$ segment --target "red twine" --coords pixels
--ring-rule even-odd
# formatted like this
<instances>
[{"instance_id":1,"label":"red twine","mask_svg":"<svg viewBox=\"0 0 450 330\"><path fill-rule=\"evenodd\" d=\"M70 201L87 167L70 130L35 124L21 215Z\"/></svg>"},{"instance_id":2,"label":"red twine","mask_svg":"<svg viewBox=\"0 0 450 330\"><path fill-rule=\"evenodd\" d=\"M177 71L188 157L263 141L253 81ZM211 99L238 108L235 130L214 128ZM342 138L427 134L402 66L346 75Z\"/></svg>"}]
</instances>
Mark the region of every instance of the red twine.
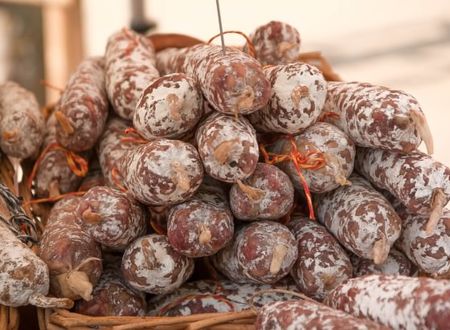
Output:
<instances>
[{"instance_id":1,"label":"red twine","mask_svg":"<svg viewBox=\"0 0 450 330\"><path fill-rule=\"evenodd\" d=\"M263 144L260 144L260 150L266 163L273 165L285 161L292 161L295 167L306 196L309 212L309 218L315 221L315 216L311 194L309 187L302 173L302 169L315 170L322 168L326 163L323 153L317 150L308 151L304 154L299 151L292 135L287 135L286 137L289 141L291 145L291 150L289 154L285 155L272 153L268 152Z\"/></svg>"}]
</instances>

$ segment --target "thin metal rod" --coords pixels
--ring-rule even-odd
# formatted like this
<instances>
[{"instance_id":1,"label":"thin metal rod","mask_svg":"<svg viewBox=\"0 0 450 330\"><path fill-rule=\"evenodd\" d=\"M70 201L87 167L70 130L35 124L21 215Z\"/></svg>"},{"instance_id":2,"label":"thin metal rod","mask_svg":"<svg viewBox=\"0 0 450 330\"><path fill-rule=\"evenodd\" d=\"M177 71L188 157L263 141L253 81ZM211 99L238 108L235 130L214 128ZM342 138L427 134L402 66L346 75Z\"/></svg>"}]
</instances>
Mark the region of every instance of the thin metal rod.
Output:
<instances>
[{"instance_id":1,"label":"thin metal rod","mask_svg":"<svg viewBox=\"0 0 450 330\"><path fill-rule=\"evenodd\" d=\"M217 10L218 18L220 33L222 48L224 56L226 54L224 38L223 31L221 16L219 0L216 0L216 4Z\"/></svg>"}]
</instances>

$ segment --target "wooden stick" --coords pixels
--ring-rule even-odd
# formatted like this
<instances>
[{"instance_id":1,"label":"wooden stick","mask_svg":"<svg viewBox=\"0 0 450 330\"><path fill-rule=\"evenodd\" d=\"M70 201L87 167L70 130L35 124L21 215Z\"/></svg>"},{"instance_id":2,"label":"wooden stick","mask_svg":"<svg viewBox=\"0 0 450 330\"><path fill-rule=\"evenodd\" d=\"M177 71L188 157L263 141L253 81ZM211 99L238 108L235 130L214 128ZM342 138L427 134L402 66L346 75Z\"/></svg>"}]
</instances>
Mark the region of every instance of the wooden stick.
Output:
<instances>
[{"instance_id":1,"label":"wooden stick","mask_svg":"<svg viewBox=\"0 0 450 330\"><path fill-rule=\"evenodd\" d=\"M203 320L202 320L189 324L186 329L189 330L195 330L223 323L234 320L241 319L246 319L252 317L253 317L257 314L252 310L246 310L248 311L244 311L235 313L226 313L229 315L219 315Z\"/></svg>"}]
</instances>

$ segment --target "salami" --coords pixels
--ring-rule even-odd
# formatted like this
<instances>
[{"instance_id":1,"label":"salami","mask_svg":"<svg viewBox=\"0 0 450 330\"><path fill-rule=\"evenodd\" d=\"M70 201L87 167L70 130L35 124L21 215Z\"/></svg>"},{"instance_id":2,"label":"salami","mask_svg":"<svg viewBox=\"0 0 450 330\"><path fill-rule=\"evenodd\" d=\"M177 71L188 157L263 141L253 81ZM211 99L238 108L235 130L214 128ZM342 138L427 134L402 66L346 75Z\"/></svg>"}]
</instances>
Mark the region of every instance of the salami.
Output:
<instances>
[{"instance_id":1,"label":"salami","mask_svg":"<svg viewBox=\"0 0 450 330\"><path fill-rule=\"evenodd\" d=\"M122 260L122 273L128 285L135 289L149 293L156 294L162 294L171 292L178 288L189 278L193 271L194 265L193 260L178 253L171 248L166 236L153 234L139 238L130 245L125 251Z\"/></svg>"},{"instance_id":2,"label":"salami","mask_svg":"<svg viewBox=\"0 0 450 330\"><path fill-rule=\"evenodd\" d=\"M231 209L236 218L243 220L276 220L281 218L287 214L293 206L294 198L294 188L292 183L287 175L275 166L263 163L258 163L255 170L251 176L241 182L245 184L235 183L230 190L230 201Z\"/></svg>"},{"instance_id":3,"label":"salami","mask_svg":"<svg viewBox=\"0 0 450 330\"><path fill-rule=\"evenodd\" d=\"M272 89L271 97L267 106L249 116L249 120L258 131L270 133L297 134L311 125L318 119L322 111L327 93L327 83L321 72L315 67L305 63L298 62L290 64L265 67L264 72L271 85Z\"/></svg>"},{"instance_id":4,"label":"salami","mask_svg":"<svg viewBox=\"0 0 450 330\"><path fill-rule=\"evenodd\" d=\"M308 128L302 133L294 137L296 146L298 150L304 157L310 153L318 153L324 161L324 166L313 169L307 167L301 170L311 192L320 193L326 192L335 189L341 185L349 184L347 179L353 171L354 160L355 156L355 146L348 136L333 125L326 123L316 123ZM296 189L302 191L303 187L294 163L292 160L280 163L279 166L291 179ZM288 139L280 139L268 149L275 154L284 155L289 155L292 151L292 142Z\"/></svg>"},{"instance_id":5,"label":"salami","mask_svg":"<svg viewBox=\"0 0 450 330\"><path fill-rule=\"evenodd\" d=\"M386 150L377 150L365 148L359 148L357 154L356 169L373 184L379 188L387 190L402 203L404 204L409 212L413 214L418 214L429 217L427 224L427 231L430 233L441 216L443 208L450 199L450 168L434 160L429 156L418 151L407 155Z\"/></svg>"},{"instance_id":6,"label":"salami","mask_svg":"<svg viewBox=\"0 0 450 330\"><path fill-rule=\"evenodd\" d=\"M189 257L199 257L213 255L222 248L232 239L234 231L234 226L233 217L228 205L227 199L224 191L220 191L218 188L213 186L216 182L207 182L202 184L196 194L188 201L173 207L170 211L168 218L167 236L172 247L178 252Z\"/></svg>"},{"instance_id":7,"label":"salami","mask_svg":"<svg viewBox=\"0 0 450 330\"><path fill-rule=\"evenodd\" d=\"M146 307L145 295L137 291L126 286L122 277L119 269L110 265L107 265L98 282L93 292L93 298L89 301L79 300L75 307L75 311L82 314L96 316L140 316L145 315Z\"/></svg>"},{"instance_id":8,"label":"salami","mask_svg":"<svg viewBox=\"0 0 450 330\"><path fill-rule=\"evenodd\" d=\"M446 278L450 279L450 210L444 210L443 214L431 232L427 232L427 217L410 214L403 209L398 212L403 221L402 224L403 229L400 237L396 243L397 247L405 253L408 258L424 272L434 277Z\"/></svg>"},{"instance_id":9,"label":"salami","mask_svg":"<svg viewBox=\"0 0 450 330\"><path fill-rule=\"evenodd\" d=\"M328 94L324 109L325 114L330 112L338 116L325 116L327 120L347 133L358 146L385 149L407 153L417 149L422 140L426 143L429 154L433 153L433 144L432 137L425 118L418 101L412 96L404 92L366 83L350 82L329 82L328 87Z\"/></svg>"},{"instance_id":10,"label":"salami","mask_svg":"<svg viewBox=\"0 0 450 330\"><path fill-rule=\"evenodd\" d=\"M124 183L130 194L136 199L144 204L151 205L163 205L180 203L192 197L202 182L203 176L203 168L196 149L191 144L176 140L159 139L129 150L122 159L119 165L119 170L123 176Z\"/></svg>"},{"instance_id":11,"label":"salami","mask_svg":"<svg viewBox=\"0 0 450 330\"><path fill-rule=\"evenodd\" d=\"M352 266L349 258L344 250L333 236L321 225L302 216L297 216L292 218L289 224L289 228L294 234L297 240L298 250L298 258L293 267L291 273L301 292L318 300L323 300L330 291L348 279L352 277Z\"/></svg>"},{"instance_id":12,"label":"salami","mask_svg":"<svg viewBox=\"0 0 450 330\"><path fill-rule=\"evenodd\" d=\"M338 310L333 309L321 304L310 301L300 300L292 300L288 301L280 301L267 304L258 312L256 323L256 330L287 329L311 329L332 330L336 329L355 330L372 330L379 329L388 330L388 328L366 319L358 318Z\"/></svg>"},{"instance_id":13,"label":"salami","mask_svg":"<svg viewBox=\"0 0 450 330\"><path fill-rule=\"evenodd\" d=\"M353 265L354 271L354 276L358 277L361 276L375 274L398 275L410 276L413 272L414 269L412 264L404 254L399 251L395 249L391 249L389 254L385 261L381 264L377 265L373 261L366 259L360 258L356 256L352 256L351 259Z\"/></svg>"},{"instance_id":14,"label":"salami","mask_svg":"<svg viewBox=\"0 0 450 330\"><path fill-rule=\"evenodd\" d=\"M4 186L0 184L1 195L0 202L0 240L1 244L0 255L0 304L13 307L24 306L29 304L46 308L52 307L67 308L71 308L73 304L72 300L46 297L49 290L49 270L44 261L39 258L32 250L19 240L7 224L15 218L22 219L27 217L22 210L18 209L19 202L11 192ZM14 202L15 206L9 203L9 199Z\"/></svg>"},{"instance_id":15,"label":"salami","mask_svg":"<svg viewBox=\"0 0 450 330\"><path fill-rule=\"evenodd\" d=\"M75 211L77 217L83 229L92 236L95 241L103 246L117 250L123 250L133 241L146 233L146 214L144 208L127 194L109 187L92 187L80 200Z\"/></svg>"},{"instance_id":16,"label":"salami","mask_svg":"<svg viewBox=\"0 0 450 330\"><path fill-rule=\"evenodd\" d=\"M112 117L107 123L104 132L99 140L98 149L98 155L101 169L108 186L115 187L122 181L122 177L118 171L120 160L127 150L132 149L135 145L134 143L121 141L126 129L132 125L128 122L117 117Z\"/></svg>"},{"instance_id":17,"label":"salami","mask_svg":"<svg viewBox=\"0 0 450 330\"><path fill-rule=\"evenodd\" d=\"M164 76L157 79L144 89L142 95L138 101L133 118L133 124L139 134L149 140L157 138L180 138L194 128L202 115L202 98L193 80L184 74L177 73Z\"/></svg>"},{"instance_id":18,"label":"salami","mask_svg":"<svg viewBox=\"0 0 450 330\"><path fill-rule=\"evenodd\" d=\"M132 120L135 109L139 98L146 87L154 80L160 76L155 66L155 54L152 42L147 38L136 33L128 29L123 29L111 35L108 40L105 53L106 67L106 88L109 99L115 112L121 117L125 119Z\"/></svg>"},{"instance_id":19,"label":"salami","mask_svg":"<svg viewBox=\"0 0 450 330\"><path fill-rule=\"evenodd\" d=\"M292 268L297 258L298 254L295 238L286 226L276 222L264 220L252 223L243 227L236 233L233 241L216 255L213 260L215 267L230 279L240 283L244 282L264 283L269 284L274 283L286 276Z\"/></svg>"},{"instance_id":20,"label":"salami","mask_svg":"<svg viewBox=\"0 0 450 330\"><path fill-rule=\"evenodd\" d=\"M38 102L33 94L14 82L10 81L0 84L0 132L1 136L0 143L1 150L7 155L16 158L23 159L36 156L43 141L44 137L45 123L44 118L39 109Z\"/></svg>"},{"instance_id":21,"label":"salami","mask_svg":"<svg viewBox=\"0 0 450 330\"><path fill-rule=\"evenodd\" d=\"M104 59L101 57L86 58L76 69L71 76L67 85L61 96L61 98L57 105L55 115L57 120L56 131L57 140L63 147L76 152L85 151L91 149L96 143L103 131L107 118L109 109L108 100L105 88L105 82Z\"/></svg>"},{"instance_id":22,"label":"salami","mask_svg":"<svg viewBox=\"0 0 450 330\"><path fill-rule=\"evenodd\" d=\"M82 177L74 173L68 162L68 154L66 150L57 147L56 132L56 126L57 122L56 117L53 112L46 123L47 133L43 145L43 152L36 163L37 165L35 179L36 196L40 198L52 197L74 191L77 189L80 184Z\"/></svg>"},{"instance_id":23,"label":"salami","mask_svg":"<svg viewBox=\"0 0 450 330\"><path fill-rule=\"evenodd\" d=\"M207 174L218 180L232 183L249 177L255 171L259 156L258 144L255 131L249 122L244 118L235 118L218 113L214 113L201 123L196 133L196 140L200 156Z\"/></svg>"},{"instance_id":24,"label":"salami","mask_svg":"<svg viewBox=\"0 0 450 330\"><path fill-rule=\"evenodd\" d=\"M89 171L83 179L80 185L78 190L81 191L87 191L92 188L98 186L103 186L107 185L105 177L103 175L99 162L97 158L94 158L94 159L90 161L89 167Z\"/></svg>"},{"instance_id":25,"label":"salami","mask_svg":"<svg viewBox=\"0 0 450 330\"><path fill-rule=\"evenodd\" d=\"M358 317L365 317L393 329L448 329L448 321L450 317L450 282L445 280L435 280L427 278L415 278L402 276L384 275L370 275L349 280L332 291L324 302L331 307L339 309Z\"/></svg>"},{"instance_id":26,"label":"salami","mask_svg":"<svg viewBox=\"0 0 450 330\"><path fill-rule=\"evenodd\" d=\"M286 23L278 21L272 21L259 27L249 36L255 49L257 59L264 65L272 65L285 64L293 62L299 57L300 53L301 39L298 30L294 27Z\"/></svg>"},{"instance_id":27,"label":"salami","mask_svg":"<svg viewBox=\"0 0 450 330\"><path fill-rule=\"evenodd\" d=\"M85 300L91 300L93 288L100 277L102 272L101 253L100 246L93 240L89 234L85 232L77 222L75 212L77 206L79 202L79 197L69 197L56 203L51 212L40 243L39 250L39 255L49 267L50 275L50 289L53 294L58 297L65 297L75 299L83 298Z\"/></svg>"},{"instance_id":28,"label":"salami","mask_svg":"<svg viewBox=\"0 0 450 330\"><path fill-rule=\"evenodd\" d=\"M292 298L291 294L267 290L280 289L296 292L297 288L290 282L279 282L275 284L235 283L227 280L215 281L206 281L188 282L172 293L153 297L149 299L149 315L154 316L174 316L189 315L201 313L240 311L245 310L250 308L249 302L252 300L255 306L261 306L276 301L286 300ZM255 293L267 291L264 295L255 296Z\"/></svg>"},{"instance_id":29,"label":"salami","mask_svg":"<svg viewBox=\"0 0 450 330\"><path fill-rule=\"evenodd\" d=\"M260 63L248 55L236 49L227 47L225 55L221 46L202 44L180 49L168 48L157 53L157 67L161 74L179 72L184 73L194 78L208 102L218 111L228 114L248 114L258 110L267 104L270 96L270 84L264 75Z\"/></svg>"},{"instance_id":30,"label":"salami","mask_svg":"<svg viewBox=\"0 0 450 330\"><path fill-rule=\"evenodd\" d=\"M401 220L389 202L366 181L354 173L350 178L352 185L341 187L335 190L319 196L317 212L319 221L326 226L329 231L333 234L344 247L360 257L373 260L375 264L380 264L385 261L393 244L397 240L400 235L401 225Z\"/></svg>"}]
</instances>

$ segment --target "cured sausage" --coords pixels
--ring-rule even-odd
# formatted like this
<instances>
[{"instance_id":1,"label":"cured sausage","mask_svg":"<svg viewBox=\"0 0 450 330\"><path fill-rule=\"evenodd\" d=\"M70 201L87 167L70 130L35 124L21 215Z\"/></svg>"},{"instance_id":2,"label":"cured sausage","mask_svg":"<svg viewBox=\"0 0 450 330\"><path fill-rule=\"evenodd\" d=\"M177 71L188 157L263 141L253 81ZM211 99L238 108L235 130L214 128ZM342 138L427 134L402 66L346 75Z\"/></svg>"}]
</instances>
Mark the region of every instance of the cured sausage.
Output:
<instances>
[{"instance_id":1,"label":"cured sausage","mask_svg":"<svg viewBox=\"0 0 450 330\"><path fill-rule=\"evenodd\" d=\"M302 216L296 216L291 219L288 227L293 233L297 239L298 251L298 257L291 271L291 274L298 286L301 292L318 300L323 300L330 291L343 282L352 277L352 265L349 258L344 250L339 244L337 240L321 225Z\"/></svg>"},{"instance_id":2,"label":"cured sausage","mask_svg":"<svg viewBox=\"0 0 450 330\"><path fill-rule=\"evenodd\" d=\"M208 178L208 180L202 184L197 192L189 201L176 205L171 209L168 217L167 236L172 247L178 252L189 257L199 257L213 255L222 248L233 238L234 228L233 217L228 205L226 193L217 188L219 185L214 186L215 180Z\"/></svg>"},{"instance_id":3,"label":"cured sausage","mask_svg":"<svg viewBox=\"0 0 450 330\"><path fill-rule=\"evenodd\" d=\"M356 166L356 170L369 180L373 184L379 188L387 190L403 204L405 205L408 211L413 214L418 214L429 217L426 228L427 232L431 232L440 218L444 207L450 199L450 168L434 160L429 156L418 151L410 154L403 154L396 152L385 150L378 150L366 148L359 148L357 153Z\"/></svg>"},{"instance_id":4,"label":"cured sausage","mask_svg":"<svg viewBox=\"0 0 450 330\"><path fill-rule=\"evenodd\" d=\"M133 125L139 134L149 140L157 138L181 138L195 127L201 117L203 112L202 105L202 97L193 80L184 74L176 73L164 76L155 80L147 87L143 91L142 95L138 101L133 118Z\"/></svg>"},{"instance_id":5,"label":"cured sausage","mask_svg":"<svg viewBox=\"0 0 450 330\"><path fill-rule=\"evenodd\" d=\"M122 180L121 174L118 172L120 160L127 150L134 148L135 144L123 141L122 138L126 129L131 126L131 123L117 117L111 117L106 125L105 130L99 140L98 149L98 155L101 169L107 184L112 187L116 187Z\"/></svg>"},{"instance_id":6,"label":"cured sausage","mask_svg":"<svg viewBox=\"0 0 450 330\"><path fill-rule=\"evenodd\" d=\"M228 114L248 114L258 110L267 104L270 96L270 84L264 75L260 63L245 53L233 48L226 48L225 55L221 46L204 44L200 44L191 47L179 49L173 48L168 48L157 53L157 67L161 74L165 74L177 72L184 73L193 78L199 86L205 98L218 111Z\"/></svg>"},{"instance_id":7,"label":"cured sausage","mask_svg":"<svg viewBox=\"0 0 450 330\"><path fill-rule=\"evenodd\" d=\"M119 170L123 177L124 184L130 194L136 199L144 204L151 205L164 205L180 203L192 197L202 182L203 176L203 167L196 149L191 144L176 140L159 139L136 147L130 150L123 156L119 165Z\"/></svg>"},{"instance_id":8,"label":"cured sausage","mask_svg":"<svg viewBox=\"0 0 450 330\"><path fill-rule=\"evenodd\" d=\"M286 276L292 268L298 256L298 251L295 238L286 226L275 222L266 220L254 222L245 226L238 230L233 241L216 255L213 260L215 267L230 279L239 282L250 282L271 284L276 282Z\"/></svg>"},{"instance_id":9,"label":"cured sausage","mask_svg":"<svg viewBox=\"0 0 450 330\"><path fill-rule=\"evenodd\" d=\"M45 125L45 121L43 116L39 109L38 103L34 95L30 92L14 82L9 81L4 83L0 84L0 131L1 137L0 142L0 146L3 152L9 156L24 159L37 155L44 138Z\"/></svg>"},{"instance_id":10,"label":"cured sausage","mask_svg":"<svg viewBox=\"0 0 450 330\"><path fill-rule=\"evenodd\" d=\"M294 137L296 147L302 156L307 158L308 154L314 153L319 154L317 158L321 158L323 162L323 166L312 169L308 166L302 169L302 173L311 192L317 193L321 193L333 190L341 185L345 185L349 183L347 179L353 171L354 160L355 156L355 146L349 137L340 130L331 124L319 122L311 126L300 134ZM296 189L302 191L303 187L294 162L290 161L280 163L279 166L291 179ZM288 139L280 139L268 148L273 153L279 155L288 155L293 151L292 141Z\"/></svg>"},{"instance_id":11,"label":"cured sausage","mask_svg":"<svg viewBox=\"0 0 450 330\"><path fill-rule=\"evenodd\" d=\"M352 256L351 259L354 269L354 275L355 277L373 274L400 275L409 276L413 273L414 268L412 264L404 254L395 249L391 249L388 256L385 261L381 264L377 265L370 260Z\"/></svg>"},{"instance_id":12,"label":"cured sausage","mask_svg":"<svg viewBox=\"0 0 450 330\"><path fill-rule=\"evenodd\" d=\"M255 170L258 160L259 155L258 144L255 131L249 122L244 118L235 118L218 113L213 113L204 121L199 126L196 133L196 140L200 156L207 174L218 180L232 183L249 177Z\"/></svg>"},{"instance_id":13,"label":"cured sausage","mask_svg":"<svg viewBox=\"0 0 450 330\"><path fill-rule=\"evenodd\" d=\"M335 190L319 196L317 212L319 221L326 226L329 231L337 238L342 245L352 252L360 257L373 260L375 264L380 264L385 261L389 253L391 247L400 235L401 227L401 220L389 202L366 181L354 173L350 178L352 185L341 187Z\"/></svg>"},{"instance_id":14,"label":"cured sausage","mask_svg":"<svg viewBox=\"0 0 450 330\"><path fill-rule=\"evenodd\" d=\"M120 31L115 33L109 37L105 51L106 69L106 88L109 99L115 112L121 117L125 119L132 120L137 103L144 89L154 80L159 77L159 73L155 66L155 53L153 45L149 39L125 28Z\"/></svg>"},{"instance_id":15,"label":"cured sausage","mask_svg":"<svg viewBox=\"0 0 450 330\"><path fill-rule=\"evenodd\" d=\"M77 197L70 196L56 203L51 212L44 231L42 237L39 248L39 257L43 259L48 266L50 271L50 289L53 294L58 297L67 297L75 300L81 298L89 301L92 297L92 291L101 275L102 271L101 252L100 247L92 238L89 234L85 232L77 222L75 211L80 199Z\"/></svg>"},{"instance_id":16,"label":"cured sausage","mask_svg":"<svg viewBox=\"0 0 450 330\"><path fill-rule=\"evenodd\" d=\"M433 154L433 144L432 137L425 118L418 101L412 96L404 92L366 83L350 82L329 82L327 99L324 108L324 113L331 113L331 116L325 115L326 120L337 126L349 135L358 146L385 149L407 153L417 149L423 139L429 152Z\"/></svg>"},{"instance_id":17,"label":"cured sausage","mask_svg":"<svg viewBox=\"0 0 450 330\"><path fill-rule=\"evenodd\" d=\"M393 329L448 329L448 321L450 317L450 281L425 278L415 278L403 276L383 275L369 275L349 280L333 290L324 302L332 308L336 308L358 317L365 317Z\"/></svg>"},{"instance_id":18,"label":"cured sausage","mask_svg":"<svg viewBox=\"0 0 450 330\"><path fill-rule=\"evenodd\" d=\"M56 131L57 141L64 147L70 150L78 152L91 149L96 143L103 131L107 119L109 108L108 100L105 88L105 77L104 58L100 57L94 57L86 59L79 64L75 71L71 76L67 85L63 92L57 105L55 115L57 120Z\"/></svg>"},{"instance_id":19,"label":"cured sausage","mask_svg":"<svg viewBox=\"0 0 450 330\"><path fill-rule=\"evenodd\" d=\"M24 306L29 304L45 308L57 307L58 308L71 308L74 302L69 299L62 299L46 297L49 290L49 270L45 262L36 255L32 250L19 240L16 236L9 228L8 223L14 218L28 218L20 207L20 203L16 197L4 186L0 184L1 195L0 200L0 242L1 246L0 253L0 304L13 307ZM13 206L9 201L13 202Z\"/></svg>"},{"instance_id":20,"label":"cured sausage","mask_svg":"<svg viewBox=\"0 0 450 330\"><path fill-rule=\"evenodd\" d=\"M275 166L263 163L258 163L255 170L251 176L241 182L245 185L238 183L234 183L230 191L230 201L231 209L236 218L243 220L255 220L259 219L266 220L276 220L281 218L287 214L293 206L294 200L294 188L292 183L287 175Z\"/></svg>"},{"instance_id":21,"label":"cured sausage","mask_svg":"<svg viewBox=\"0 0 450 330\"><path fill-rule=\"evenodd\" d=\"M267 304L258 312L256 323L256 330L287 329L311 329L332 330L336 329L357 330L388 330L388 328L366 319L358 318L338 310L333 309L321 304L310 301L300 300L292 300L288 301L279 301Z\"/></svg>"},{"instance_id":22,"label":"cured sausage","mask_svg":"<svg viewBox=\"0 0 450 330\"><path fill-rule=\"evenodd\" d=\"M127 194L109 187L92 187L79 201L75 212L81 226L86 232L90 234L95 241L103 246L117 250L123 250L133 241L146 233L146 214L144 208Z\"/></svg>"},{"instance_id":23,"label":"cured sausage","mask_svg":"<svg viewBox=\"0 0 450 330\"><path fill-rule=\"evenodd\" d=\"M264 25L260 26L250 35L250 39L256 51L256 58L264 65L272 65L285 64L293 62L298 58L300 54L301 38L298 30L294 27L286 23L278 21L271 21Z\"/></svg>"},{"instance_id":24,"label":"cured sausage","mask_svg":"<svg viewBox=\"0 0 450 330\"><path fill-rule=\"evenodd\" d=\"M178 253L170 246L166 236L154 234L142 237L133 242L125 251L122 260L122 273L128 285L135 289L149 293L156 294L162 294L171 292L178 288L189 278L192 273L194 268L194 264L193 260Z\"/></svg>"},{"instance_id":25,"label":"cured sausage","mask_svg":"<svg viewBox=\"0 0 450 330\"><path fill-rule=\"evenodd\" d=\"M298 62L290 64L265 67L264 72L271 84L272 90L271 97L267 106L249 116L249 120L258 131L270 133L297 134L311 125L318 119L322 111L327 93L327 83L321 72L315 67L305 63Z\"/></svg>"}]
</instances>

